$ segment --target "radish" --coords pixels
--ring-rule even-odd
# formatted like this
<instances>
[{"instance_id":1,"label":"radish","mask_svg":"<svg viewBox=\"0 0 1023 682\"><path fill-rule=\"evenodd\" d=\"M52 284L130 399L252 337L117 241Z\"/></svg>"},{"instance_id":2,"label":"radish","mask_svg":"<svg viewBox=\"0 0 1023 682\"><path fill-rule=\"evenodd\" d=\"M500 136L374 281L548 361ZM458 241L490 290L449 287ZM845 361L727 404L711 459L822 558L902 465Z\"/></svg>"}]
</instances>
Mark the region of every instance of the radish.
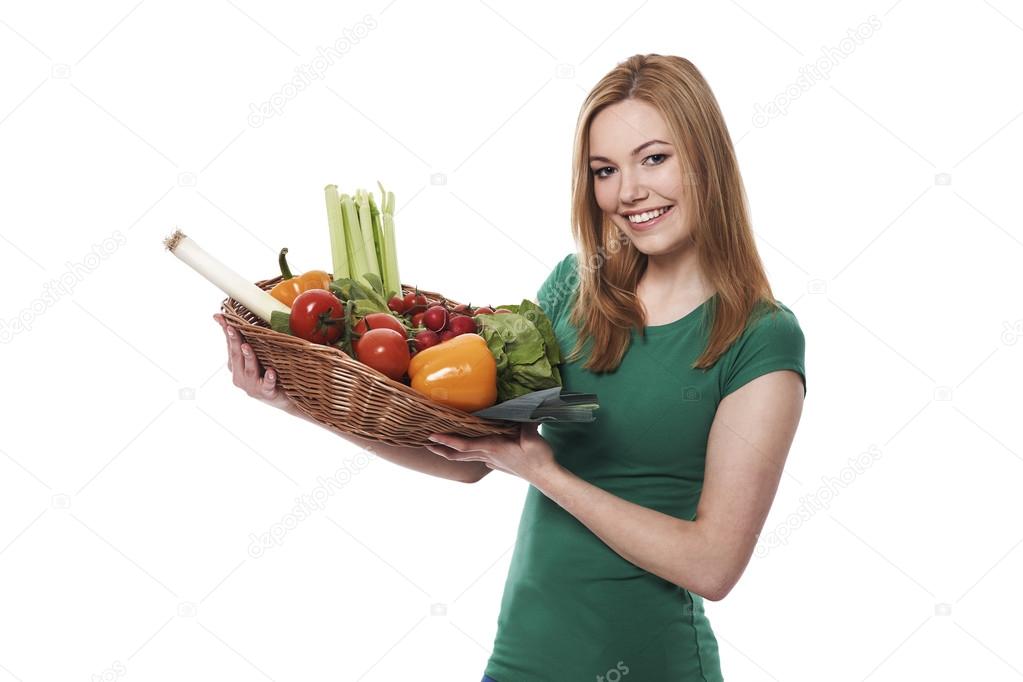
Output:
<instances>
[{"instance_id":1,"label":"radish","mask_svg":"<svg viewBox=\"0 0 1023 682\"><path fill-rule=\"evenodd\" d=\"M427 309L424 314L422 320L422 324L429 330L436 332L442 331L448 323L448 314L446 309L440 305L434 305Z\"/></svg>"},{"instance_id":2,"label":"radish","mask_svg":"<svg viewBox=\"0 0 1023 682\"><path fill-rule=\"evenodd\" d=\"M425 330L417 333L414 340L415 342L415 347L417 352L439 344L441 341L441 336L435 331L429 330Z\"/></svg>"},{"instance_id":3,"label":"radish","mask_svg":"<svg viewBox=\"0 0 1023 682\"><path fill-rule=\"evenodd\" d=\"M476 333L477 330L475 321L470 317L463 315L455 315L448 321L448 329L452 331L457 335L468 333Z\"/></svg>"}]
</instances>

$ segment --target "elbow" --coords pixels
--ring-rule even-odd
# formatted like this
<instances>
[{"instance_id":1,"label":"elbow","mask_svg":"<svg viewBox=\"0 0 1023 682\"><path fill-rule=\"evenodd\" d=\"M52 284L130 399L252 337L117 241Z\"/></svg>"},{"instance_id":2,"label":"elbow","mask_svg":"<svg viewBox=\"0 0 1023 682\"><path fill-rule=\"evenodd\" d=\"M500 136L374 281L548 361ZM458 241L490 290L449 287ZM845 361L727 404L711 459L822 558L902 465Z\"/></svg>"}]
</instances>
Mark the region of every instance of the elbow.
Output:
<instances>
[{"instance_id":1,"label":"elbow","mask_svg":"<svg viewBox=\"0 0 1023 682\"><path fill-rule=\"evenodd\" d=\"M708 581L706 585L697 586L696 588L688 587L680 584L679 586L693 594L695 594L707 601L717 602L723 600L730 592L734 586L734 582L730 581L726 582L722 581L712 582Z\"/></svg>"},{"instance_id":2,"label":"elbow","mask_svg":"<svg viewBox=\"0 0 1023 682\"><path fill-rule=\"evenodd\" d=\"M690 581L700 584L694 585L690 590L708 601L718 602L724 599L732 590L737 583L745 567L744 562L739 561L736 552L731 551L710 542L704 542L702 546L704 550L702 556L706 557L706 561L700 563L701 573L701 580ZM708 536L704 530L703 538L706 540ZM705 529L705 524L701 527L698 523L697 528Z\"/></svg>"},{"instance_id":3,"label":"elbow","mask_svg":"<svg viewBox=\"0 0 1023 682\"><path fill-rule=\"evenodd\" d=\"M485 476L489 474L492 470L484 464L480 463L480 467L476 469L469 471L467 476L466 476L458 480L464 483L476 483L482 480Z\"/></svg>"},{"instance_id":4,"label":"elbow","mask_svg":"<svg viewBox=\"0 0 1023 682\"><path fill-rule=\"evenodd\" d=\"M734 585L729 584L727 585L720 585L704 591L705 593L700 595L706 600L714 602L718 602L724 599L730 592Z\"/></svg>"}]
</instances>

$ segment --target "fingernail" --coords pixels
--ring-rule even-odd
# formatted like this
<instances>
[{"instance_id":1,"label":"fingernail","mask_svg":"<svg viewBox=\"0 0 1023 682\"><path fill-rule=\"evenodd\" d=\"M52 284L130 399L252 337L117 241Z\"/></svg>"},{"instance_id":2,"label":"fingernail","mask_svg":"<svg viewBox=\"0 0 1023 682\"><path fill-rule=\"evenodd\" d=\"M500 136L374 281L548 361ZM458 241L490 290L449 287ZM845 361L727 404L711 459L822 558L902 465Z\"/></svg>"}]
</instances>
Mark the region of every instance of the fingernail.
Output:
<instances>
[{"instance_id":1,"label":"fingernail","mask_svg":"<svg viewBox=\"0 0 1023 682\"><path fill-rule=\"evenodd\" d=\"M441 442L440 440L432 435L428 437L428 440L439 443Z\"/></svg>"},{"instance_id":2,"label":"fingernail","mask_svg":"<svg viewBox=\"0 0 1023 682\"><path fill-rule=\"evenodd\" d=\"M271 370L270 370L266 373L269 380L272 381L275 379L275 375L273 371Z\"/></svg>"},{"instance_id":3,"label":"fingernail","mask_svg":"<svg viewBox=\"0 0 1023 682\"><path fill-rule=\"evenodd\" d=\"M229 327L228 326L227 331L228 335L232 337L236 334L235 333L233 329Z\"/></svg>"},{"instance_id":4,"label":"fingernail","mask_svg":"<svg viewBox=\"0 0 1023 682\"><path fill-rule=\"evenodd\" d=\"M245 346L243 346L242 349L243 354L247 356L250 354L249 348Z\"/></svg>"}]
</instances>

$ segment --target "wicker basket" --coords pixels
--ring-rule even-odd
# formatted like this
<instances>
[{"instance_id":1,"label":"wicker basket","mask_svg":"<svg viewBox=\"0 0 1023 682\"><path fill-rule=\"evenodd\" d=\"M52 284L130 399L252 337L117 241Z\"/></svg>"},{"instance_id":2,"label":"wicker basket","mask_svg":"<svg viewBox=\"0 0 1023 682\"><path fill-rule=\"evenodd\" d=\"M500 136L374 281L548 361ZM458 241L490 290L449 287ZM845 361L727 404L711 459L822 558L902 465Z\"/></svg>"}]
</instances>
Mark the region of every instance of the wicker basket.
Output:
<instances>
[{"instance_id":1,"label":"wicker basket","mask_svg":"<svg viewBox=\"0 0 1023 682\"><path fill-rule=\"evenodd\" d=\"M226 298L220 306L226 320L252 348L261 365L272 367L277 371L279 386L301 411L318 422L344 432L399 446L419 446L429 443L428 436L433 433L455 433L470 437L497 435L512 435L518 433L518 424L497 420L484 419L430 400L411 388L350 357L339 348L311 342L272 330L269 325L233 298ZM255 282L262 290L269 290L283 278L279 276L273 279ZM431 305L442 300L441 294L419 290ZM403 293L413 291L413 287L403 286Z\"/></svg>"}]
</instances>

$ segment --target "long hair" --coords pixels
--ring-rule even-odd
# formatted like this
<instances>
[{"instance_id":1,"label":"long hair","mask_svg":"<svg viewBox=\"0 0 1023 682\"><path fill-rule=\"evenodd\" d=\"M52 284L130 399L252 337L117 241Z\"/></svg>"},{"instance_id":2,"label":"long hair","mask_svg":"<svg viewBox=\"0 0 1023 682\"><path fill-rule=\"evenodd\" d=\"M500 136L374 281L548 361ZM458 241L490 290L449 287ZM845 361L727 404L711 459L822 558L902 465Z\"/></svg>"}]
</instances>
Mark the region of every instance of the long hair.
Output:
<instances>
[{"instance_id":1,"label":"long hair","mask_svg":"<svg viewBox=\"0 0 1023 682\"><path fill-rule=\"evenodd\" d=\"M589 133L594 116L606 107L631 98L645 102L657 109L667 124L678 154L692 225L692 236L704 276L717 292L703 312L714 320L706 347L691 367L710 368L742 333L760 301L778 310L754 241L745 194L732 142L716 100L705 78L689 60L680 57L650 54L632 56L603 77L588 94L579 114L574 143L572 185L571 229L577 246L578 296L569 320L580 332L567 360L579 359L588 340L591 349L584 367L592 372L612 372L618 367L629 345L632 327L645 336L643 307L635 292L648 260L597 206L589 160Z\"/></svg>"}]
</instances>

